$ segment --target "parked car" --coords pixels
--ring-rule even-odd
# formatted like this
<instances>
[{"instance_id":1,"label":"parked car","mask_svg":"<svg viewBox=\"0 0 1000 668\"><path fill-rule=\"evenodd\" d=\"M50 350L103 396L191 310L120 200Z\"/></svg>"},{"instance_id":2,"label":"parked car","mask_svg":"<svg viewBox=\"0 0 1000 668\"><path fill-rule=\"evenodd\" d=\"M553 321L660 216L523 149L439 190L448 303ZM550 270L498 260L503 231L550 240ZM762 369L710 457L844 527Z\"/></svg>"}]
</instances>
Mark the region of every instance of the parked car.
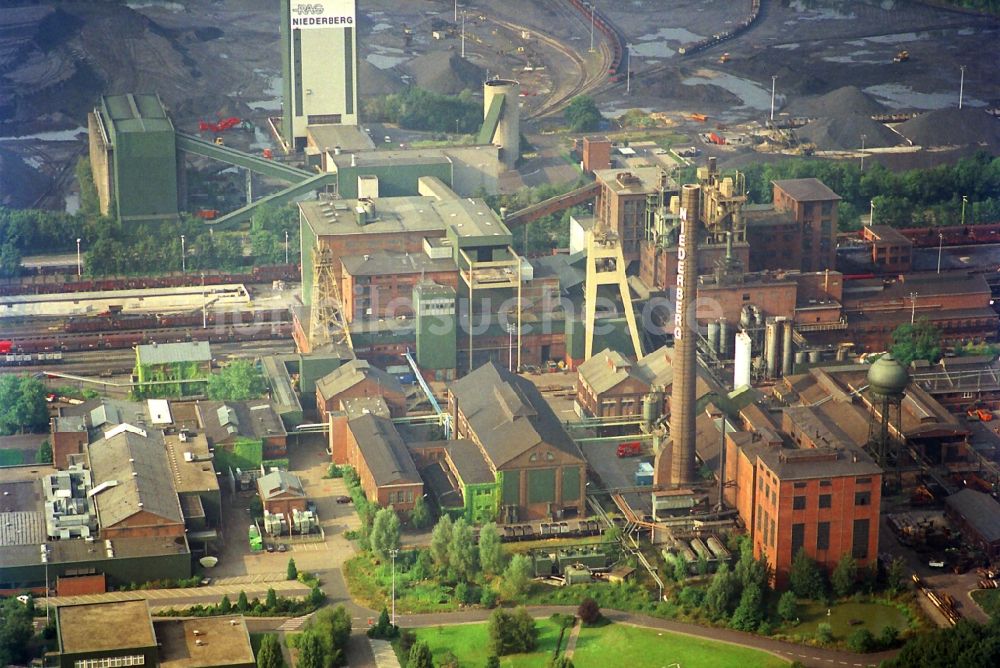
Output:
<instances>
[{"instance_id":1,"label":"parked car","mask_svg":"<svg viewBox=\"0 0 1000 668\"><path fill-rule=\"evenodd\" d=\"M272 543L268 543L265 548L268 553L272 553L275 551L275 547Z\"/></svg>"},{"instance_id":2,"label":"parked car","mask_svg":"<svg viewBox=\"0 0 1000 668\"><path fill-rule=\"evenodd\" d=\"M277 547L277 552L282 553L287 552L287 548L288 549L286 544L279 544Z\"/></svg>"},{"instance_id":3,"label":"parked car","mask_svg":"<svg viewBox=\"0 0 1000 668\"><path fill-rule=\"evenodd\" d=\"M352 501L351 497L347 496L338 496L335 501L339 504L350 504Z\"/></svg>"},{"instance_id":4,"label":"parked car","mask_svg":"<svg viewBox=\"0 0 1000 668\"><path fill-rule=\"evenodd\" d=\"M946 563L942 560L932 560L927 564L932 568L944 568Z\"/></svg>"}]
</instances>

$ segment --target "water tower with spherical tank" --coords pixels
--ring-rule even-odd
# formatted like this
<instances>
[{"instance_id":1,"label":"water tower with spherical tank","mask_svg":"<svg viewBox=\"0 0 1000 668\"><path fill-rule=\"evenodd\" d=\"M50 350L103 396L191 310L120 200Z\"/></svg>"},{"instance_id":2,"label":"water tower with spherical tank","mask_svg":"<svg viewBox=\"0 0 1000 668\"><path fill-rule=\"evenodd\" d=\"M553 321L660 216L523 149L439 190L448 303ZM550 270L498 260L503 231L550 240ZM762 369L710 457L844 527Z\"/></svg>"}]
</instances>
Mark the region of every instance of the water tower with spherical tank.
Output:
<instances>
[{"instance_id":1,"label":"water tower with spherical tank","mask_svg":"<svg viewBox=\"0 0 1000 668\"><path fill-rule=\"evenodd\" d=\"M872 364L867 375L872 410L869 421L869 432L868 445L878 464L885 472L894 467L898 471L900 452L898 445L902 442L901 423L901 404L910 379L906 368L893 358L891 354L885 354ZM891 429L897 429L894 437Z\"/></svg>"}]
</instances>

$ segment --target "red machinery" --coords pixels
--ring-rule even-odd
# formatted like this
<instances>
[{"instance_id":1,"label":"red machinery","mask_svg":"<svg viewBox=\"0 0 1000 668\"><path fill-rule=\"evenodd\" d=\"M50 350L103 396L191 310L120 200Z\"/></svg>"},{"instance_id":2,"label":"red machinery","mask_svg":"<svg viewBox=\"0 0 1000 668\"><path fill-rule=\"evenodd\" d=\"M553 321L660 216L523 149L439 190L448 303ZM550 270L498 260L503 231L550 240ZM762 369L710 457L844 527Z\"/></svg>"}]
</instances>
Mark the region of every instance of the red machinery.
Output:
<instances>
[{"instance_id":1,"label":"red machinery","mask_svg":"<svg viewBox=\"0 0 1000 668\"><path fill-rule=\"evenodd\" d=\"M10 353L12 347L12 341L8 340L0 340L0 354L5 354Z\"/></svg>"},{"instance_id":2,"label":"red machinery","mask_svg":"<svg viewBox=\"0 0 1000 668\"><path fill-rule=\"evenodd\" d=\"M619 443L617 450L617 456L621 458L624 457L638 456L641 452L641 444L637 441L632 442Z\"/></svg>"},{"instance_id":3,"label":"red machinery","mask_svg":"<svg viewBox=\"0 0 1000 668\"><path fill-rule=\"evenodd\" d=\"M202 132L223 132L243 124L242 120L236 117L227 117L215 123L211 123L206 121L199 121L199 130Z\"/></svg>"}]
</instances>

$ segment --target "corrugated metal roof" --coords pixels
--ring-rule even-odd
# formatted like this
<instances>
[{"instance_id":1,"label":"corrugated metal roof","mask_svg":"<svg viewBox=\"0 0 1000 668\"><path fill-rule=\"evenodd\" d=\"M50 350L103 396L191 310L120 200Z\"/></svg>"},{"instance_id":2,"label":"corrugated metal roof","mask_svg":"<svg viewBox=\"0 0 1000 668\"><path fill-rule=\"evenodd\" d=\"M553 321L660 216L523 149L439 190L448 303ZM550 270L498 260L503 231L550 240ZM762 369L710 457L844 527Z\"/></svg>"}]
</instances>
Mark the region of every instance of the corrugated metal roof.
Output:
<instances>
[{"instance_id":1,"label":"corrugated metal roof","mask_svg":"<svg viewBox=\"0 0 1000 668\"><path fill-rule=\"evenodd\" d=\"M264 501L283 493L289 493L298 496L304 497L305 493L301 481L297 475L284 471L274 471L257 479L259 493Z\"/></svg>"},{"instance_id":2,"label":"corrugated metal roof","mask_svg":"<svg viewBox=\"0 0 1000 668\"><path fill-rule=\"evenodd\" d=\"M173 132L174 128L158 96L153 94L126 94L106 96L102 98L103 107L108 120L116 133L167 132Z\"/></svg>"},{"instance_id":3,"label":"corrugated metal roof","mask_svg":"<svg viewBox=\"0 0 1000 668\"><path fill-rule=\"evenodd\" d=\"M992 543L1000 540L1000 503L987 494L967 488L946 498L946 504L962 516L985 541Z\"/></svg>"},{"instance_id":4,"label":"corrugated metal roof","mask_svg":"<svg viewBox=\"0 0 1000 668\"><path fill-rule=\"evenodd\" d=\"M163 443L155 433L145 437L132 431L124 431L106 439L101 439L87 446L87 451L93 478L94 489L106 482L117 481L117 485L110 486L95 495L100 527L112 527L142 510L171 521L184 523L178 497L171 483L171 473Z\"/></svg>"},{"instance_id":5,"label":"corrugated metal roof","mask_svg":"<svg viewBox=\"0 0 1000 668\"><path fill-rule=\"evenodd\" d=\"M376 367L370 365L367 361L355 359L342 365L316 382L316 386L323 398L328 399L338 395L359 383L369 376L376 380L384 392L389 392L402 395L405 391L397 378Z\"/></svg>"},{"instance_id":6,"label":"corrugated metal roof","mask_svg":"<svg viewBox=\"0 0 1000 668\"><path fill-rule=\"evenodd\" d=\"M491 361L449 386L449 391L458 402L458 408L468 421L472 430L496 469L539 444L548 444L581 461L583 457L579 449L564 431L560 422L535 386L530 381L515 375Z\"/></svg>"},{"instance_id":7,"label":"corrugated metal roof","mask_svg":"<svg viewBox=\"0 0 1000 668\"><path fill-rule=\"evenodd\" d=\"M358 449L377 486L406 483L420 483L421 479L410 453L391 420L371 414L368 414L348 422L348 426L358 444Z\"/></svg>"},{"instance_id":8,"label":"corrugated metal roof","mask_svg":"<svg viewBox=\"0 0 1000 668\"><path fill-rule=\"evenodd\" d=\"M197 341L195 342L183 342L159 344L148 344L136 346L139 363L145 365L152 365L171 364L189 362L210 362L212 358L209 342Z\"/></svg>"}]
</instances>

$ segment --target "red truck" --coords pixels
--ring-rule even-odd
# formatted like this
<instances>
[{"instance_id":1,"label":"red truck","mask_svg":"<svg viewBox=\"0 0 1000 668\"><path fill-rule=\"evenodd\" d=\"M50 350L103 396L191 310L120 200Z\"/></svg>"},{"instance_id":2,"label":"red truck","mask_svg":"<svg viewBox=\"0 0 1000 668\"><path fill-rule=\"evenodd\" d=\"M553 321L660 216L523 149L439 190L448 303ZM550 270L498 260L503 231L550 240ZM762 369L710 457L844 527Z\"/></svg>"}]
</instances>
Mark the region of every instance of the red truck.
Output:
<instances>
[{"instance_id":1,"label":"red truck","mask_svg":"<svg viewBox=\"0 0 1000 668\"><path fill-rule=\"evenodd\" d=\"M629 457L641 454L641 444L637 440L632 442L628 442L620 443L617 448L617 457Z\"/></svg>"}]
</instances>

